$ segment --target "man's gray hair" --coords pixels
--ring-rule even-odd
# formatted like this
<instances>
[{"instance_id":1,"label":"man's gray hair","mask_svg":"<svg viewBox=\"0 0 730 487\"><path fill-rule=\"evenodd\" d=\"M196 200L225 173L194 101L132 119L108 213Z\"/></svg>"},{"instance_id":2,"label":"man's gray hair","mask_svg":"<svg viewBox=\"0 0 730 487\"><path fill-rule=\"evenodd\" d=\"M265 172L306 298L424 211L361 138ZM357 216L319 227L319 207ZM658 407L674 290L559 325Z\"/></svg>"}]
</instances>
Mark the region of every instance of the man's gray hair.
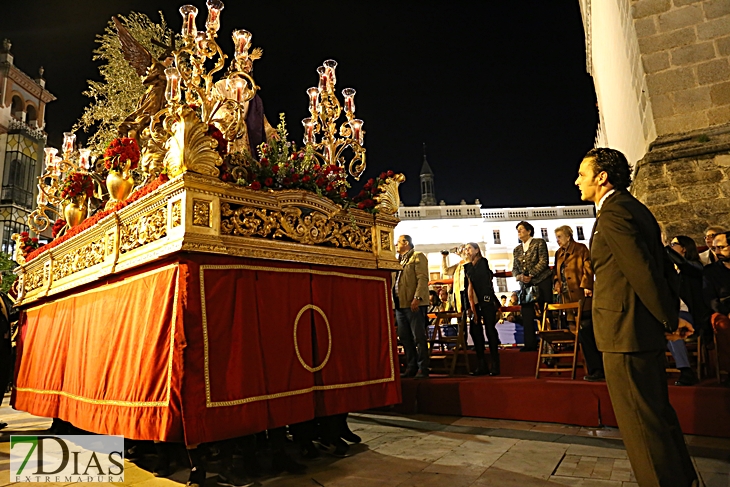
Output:
<instances>
[{"instance_id":1,"label":"man's gray hair","mask_svg":"<svg viewBox=\"0 0 730 487\"><path fill-rule=\"evenodd\" d=\"M410 247L410 248L414 248L414 246L412 238L410 235L403 235L400 237L403 237L408 243Z\"/></svg>"}]
</instances>

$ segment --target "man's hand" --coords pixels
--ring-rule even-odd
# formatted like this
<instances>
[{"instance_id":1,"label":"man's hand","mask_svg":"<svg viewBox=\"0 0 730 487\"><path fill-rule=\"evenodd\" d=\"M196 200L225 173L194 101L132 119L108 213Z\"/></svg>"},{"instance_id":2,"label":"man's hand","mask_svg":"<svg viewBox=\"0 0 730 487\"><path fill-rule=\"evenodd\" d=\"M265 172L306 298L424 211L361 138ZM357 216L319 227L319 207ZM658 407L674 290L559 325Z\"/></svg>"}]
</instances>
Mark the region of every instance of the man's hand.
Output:
<instances>
[{"instance_id":1,"label":"man's hand","mask_svg":"<svg viewBox=\"0 0 730 487\"><path fill-rule=\"evenodd\" d=\"M530 283L531 281L531 276L522 275L522 282L526 284Z\"/></svg>"},{"instance_id":2,"label":"man's hand","mask_svg":"<svg viewBox=\"0 0 730 487\"><path fill-rule=\"evenodd\" d=\"M419 308L420 302L421 301L416 298L414 298L411 303L410 307L413 312L417 312Z\"/></svg>"},{"instance_id":3,"label":"man's hand","mask_svg":"<svg viewBox=\"0 0 730 487\"><path fill-rule=\"evenodd\" d=\"M673 341L682 340L692 335L695 331L693 327L690 323L683 319L679 317L679 325L677 329L674 333L665 333L665 336L668 341Z\"/></svg>"},{"instance_id":4,"label":"man's hand","mask_svg":"<svg viewBox=\"0 0 730 487\"><path fill-rule=\"evenodd\" d=\"M592 290L588 289L584 289L584 293L586 297L592 297Z\"/></svg>"}]
</instances>

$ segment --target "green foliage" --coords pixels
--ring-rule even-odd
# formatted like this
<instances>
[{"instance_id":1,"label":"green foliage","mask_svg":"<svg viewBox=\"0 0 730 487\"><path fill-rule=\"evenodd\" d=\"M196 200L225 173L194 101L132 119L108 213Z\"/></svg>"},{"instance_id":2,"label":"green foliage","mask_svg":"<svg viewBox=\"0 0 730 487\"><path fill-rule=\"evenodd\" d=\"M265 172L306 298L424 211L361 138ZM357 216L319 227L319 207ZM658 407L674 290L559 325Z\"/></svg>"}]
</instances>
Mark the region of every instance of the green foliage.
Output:
<instances>
[{"instance_id":1,"label":"green foliage","mask_svg":"<svg viewBox=\"0 0 730 487\"><path fill-rule=\"evenodd\" d=\"M142 79L125 59L114 23L110 20L103 34L97 35L98 48L94 52L93 61L103 61L99 68L102 81L88 80L89 88L83 93L92 99L73 128L74 132L81 129L92 134L86 145L96 154L102 154L107 145L117 136L117 127L136 107L137 103L145 91ZM160 23L155 23L143 13L131 12L128 16L118 15L119 19L140 44L148 50L155 60L162 55L163 49L150 41L154 38L164 42L165 36L169 34L162 12L160 12Z\"/></svg>"},{"instance_id":2,"label":"green foliage","mask_svg":"<svg viewBox=\"0 0 730 487\"><path fill-rule=\"evenodd\" d=\"M7 293L11 287L14 282L17 278L11 271L17 267L17 264L11 259L9 255L3 252L0 252L0 273L3 277L2 281L2 285L0 286L0 290Z\"/></svg>"}]
</instances>

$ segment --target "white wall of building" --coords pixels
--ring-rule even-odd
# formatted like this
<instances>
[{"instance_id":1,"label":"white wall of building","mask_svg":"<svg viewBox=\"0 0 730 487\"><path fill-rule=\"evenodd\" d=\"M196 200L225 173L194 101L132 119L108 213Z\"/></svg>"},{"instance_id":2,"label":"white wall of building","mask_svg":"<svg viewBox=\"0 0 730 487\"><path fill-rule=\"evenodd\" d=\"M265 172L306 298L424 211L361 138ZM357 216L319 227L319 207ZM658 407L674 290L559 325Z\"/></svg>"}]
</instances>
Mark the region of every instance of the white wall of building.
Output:
<instances>
[{"instance_id":1,"label":"white wall of building","mask_svg":"<svg viewBox=\"0 0 730 487\"><path fill-rule=\"evenodd\" d=\"M444 206L436 207L401 207L399 211L400 222L395 230L396 237L405 234L410 235L413 239L416 249L426 254L429 261L429 272L438 274L441 270L442 256L440 252L470 242L478 242L493 271L511 271L512 267L513 250L519 243L515 226L524 219L535 227L535 237L542 237L542 229L546 229L548 249L551 257L549 264L553 265L553 256L558 247L555 237L555 229L566 224L573 229L575 240L587 245L589 240L595 219L593 206L550 207L542 208L481 209L479 205ZM509 291L519 288L513 278L508 278L507 284ZM457 263L459 259L452 253L449 257L451 265ZM495 244L495 231L499 232L500 242ZM579 238L579 229L582 230L583 239ZM474 217L474 207L479 217Z\"/></svg>"}]
</instances>

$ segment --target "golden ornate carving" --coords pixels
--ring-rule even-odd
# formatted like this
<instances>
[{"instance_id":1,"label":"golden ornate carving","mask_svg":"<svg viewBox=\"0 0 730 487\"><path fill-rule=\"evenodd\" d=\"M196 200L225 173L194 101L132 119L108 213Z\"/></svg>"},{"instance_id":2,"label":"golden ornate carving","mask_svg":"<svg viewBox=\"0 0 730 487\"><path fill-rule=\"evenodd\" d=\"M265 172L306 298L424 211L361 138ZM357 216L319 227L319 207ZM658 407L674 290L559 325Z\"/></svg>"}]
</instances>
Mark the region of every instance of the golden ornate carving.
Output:
<instances>
[{"instance_id":1,"label":"golden ornate carving","mask_svg":"<svg viewBox=\"0 0 730 487\"><path fill-rule=\"evenodd\" d=\"M161 207L153 211L134 220L127 223L122 223L120 230L120 253L126 253L136 248L164 237L167 233L166 219L167 219L167 207Z\"/></svg>"},{"instance_id":2,"label":"golden ornate carving","mask_svg":"<svg viewBox=\"0 0 730 487\"><path fill-rule=\"evenodd\" d=\"M24 274L24 288L26 292L36 289L41 287L43 283L43 268Z\"/></svg>"},{"instance_id":3,"label":"golden ornate carving","mask_svg":"<svg viewBox=\"0 0 730 487\"><path fill-rule=\"evenodd\" d=\"M392 251L392 237L390 233L388 232L382 232L381 235L381 250L386 251Z\"/></svg>"},{"instance_id":4,"label":"golden ornate carving","mask_svg":"<svg viewBox=\"0 0 730 487\"><path fill-rule=\"evenodd\" d=\"M210 227L210 222L211 202L207 200L193 199L192 224L195 226Z\"/></svg>"},{"instance_id":5,"label":"golden ornate carving","mask_svg":"<svg viewBox=\"0 0 730 487\"><path fill-rule=\"evenodd\" d=\"M102 241L96 241L77 249L73 252L64 255L56 261L55 260L52 273L54 281L59 280L74 273L102 262L104 258L104 246Z\"/></svg>"},{"instance_id":6,"label":"golden ornate carving","mask_svg":"<svg viewBox=\"0 0 730 487\"><path fill-rule=\"evenodd\" d=\"M405 176L402 174L397 174L392 177L387 178L385 184L379 187L382 188L382 192L373 198L379 203L375 207L381 212L388 215L393 215L397 213L400 205L400 201L398 187L401 183L405 181Z\"/></svg>"},{"instance_id":7,"label":"golden ornate carving","mask_svg":"<svg viewBox=\"0 0 730 487\"><path fill-rule=\"evenodd\" d=\"M182 224L182 200L176 200L171 205L171 227L174 228Z\"/></svg>"},{"instance_id":8,"label":"golden ornate carving","mask_svg":"<svg viewBox=\"0 0 730 487\"><path fill-rule=\"evenodd\" d=\"M170 129L172 135L166 142L167 153L164 160L164 164L167 168L171 178L185 171L191 171L206 175L217 177L219 173L218 167L223 161L215 149L217 142L211 137L207 135L208 126L202 123L195 111L187 106L181 105L175 113L176 118L172 123Z\"/></svg>"},{"instance_id":9,"label":"golden ornate carving","mask_svg":"<svg viewBox=\"0 0 730 487\"><path fill-rule=\"evenodd\" d=\"M353 222L346 222L338 221L322 212L309 210L305 211L298 207L293 206L278 210L273 210L222 203L221 208L221 234L226 235L273 237L286 237L297 242L310 245L330 244L339 247L372 252L372 240L370 228L361 227Z\"/></svg>"}]
</instances>

